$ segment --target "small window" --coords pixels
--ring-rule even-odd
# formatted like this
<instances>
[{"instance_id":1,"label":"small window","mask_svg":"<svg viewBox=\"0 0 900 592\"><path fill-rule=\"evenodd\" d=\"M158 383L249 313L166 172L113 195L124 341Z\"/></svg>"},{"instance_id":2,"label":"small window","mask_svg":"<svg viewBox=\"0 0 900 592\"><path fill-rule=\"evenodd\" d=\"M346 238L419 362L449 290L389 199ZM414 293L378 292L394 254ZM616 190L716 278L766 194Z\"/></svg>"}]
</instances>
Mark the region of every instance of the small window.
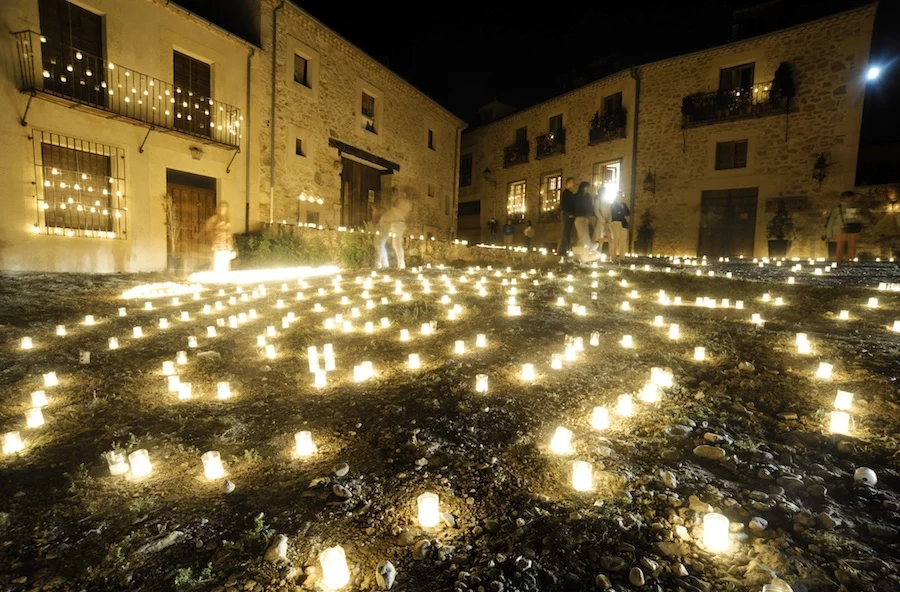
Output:
<instances>
[{"instance_id":1,"label":"small window","mask_svg":"<svg viewBox=\"0 0 900 592\"><path fill-rule=\"evenodd\" d=\"M749 63L728 68L724 68L720 70L720 80L719 91L733 91L743 89L750 89L753 85L755 63Z\"/></svg>"},{"instance_id":2,"label":"small window","mask_svg":"<svg viewBox=\"0 0 900 592\"><path fill-rule=\"evenodd\" d=\"M551 134L555 134L563 129L563 115L559 114L550 118L549 123L549 131Z\"/></svg>"},{"instance_id":3,"label":"small window","mask_svg":"<svg viewBox=\"0 0 900 592\"><path fill-rule=\"evenodd\" d=\"M303 142L301 138L296 138L295 141L295 154L298 156L305 156L305 153L303 149Z\"/></svg>"},{"instance_id":4,"label":"small window","mask_svg":"<svg viewBox=\"0 0 900 592\"><path fill-rule=\"evenodd\" d=\"M362 91L361 105L362 125L365 130L373 133L377 133L375 117L376 117L376 98L364 91Z\"/></svg>"},{"instance_id":5,"label":"small window","mask_svg":"<svg viewBox=\"0 0 900 592\"><path fill-rule=\"evenodd\" d=\"M480 216L481 212L481 200L476 200L478 201L464 202L459 204L458 210L458 214L460 217L469 215Z\"/></svg>"},{"instance_id":6,"label":"small window","mask_svg":"<svg viewBox=\"0 0 900 592\"><path fill-rule=\"evenodd\" d=\"M434 197L435 195L435 188L433 184L428 184L428 196L430 197Z\"/></svg>"},{"instance_id":7,"label":"small window","mask_svg":"<svg viewBox=\"0 0 900 592\"><path fill-rule=\"evenodd\" d=\"M429 129L428 132L428 148L435 151L434 134L433 130Z\"/></svg>"},{"instance_id":8,"label":"small window","mask_svg":"<svg viewBox=\"0 0 900 592\"><path fill-rule=\"evenodd\" d=\"M747 164L748 140L740 140L742 141L722 142L716 143L716 153L715 170L725 170L741 168L746 168Z\"/></svg>"},{"instance_id":9,"label":"small window","mask_svg":"<svg viewBox=\"0 0 900 592\"><path fill-rule=\"evenodd\" d=\"M306 223L318 226L319 224L319 211L307 211L306 216Z\"/></svg>"},{"instance_id":10,"label":"small window","mask_svg":"<svg viewBox=\"0 0 900 592\"><path fill-rule=\"evenodd\" d=\"M527 136L527 127L522 127L517 129L515 133L515 144L527 144L528 141Z\"/></svg>"},{"instance_id":11,"label":"small window","mask_svg":"<svg viewBox=\"0 0 900 592\"><path fill-rule=\"evenodd\" d=\"M472 182L473 162L472 154L465 154L461 156L459 186L462 187L466 187L471 186Z\"/></svg>"},{"instance_id":12,"label":"small window","mask_svg":"<svg viewBox=\"0 0 900 592\"><path fill-rule=\"evenodd\" d=\"M622 93L620 92L603 98L603 112L607 115L613 114L622 110Z\"/></svg>"},{"instance_id":13,"label":"small window","mask_svg":"<svg viewBox=\"0 0 900 592\"><path fill-rule=\"evenodd\" d=\"M445 215L450 215L450 198L449 194L445 194L444 197L444 211Z\"/></svg>"},{"instance_id":14,"label":"small window","mask_svg":"<svg viewBox=\"0 0 900 592\"><path fill-rule=\"evenodd\" d=\"M519 222L523 220L525 216L526 206L526 180L509 183L508 194L507 216L515 222Z\"/></svg>"},{"instance_id":15,"label":"small window","mask_svg":"<svg viewBox=\"0 0 900 592\"><path fill-rule=\"evenodd\" d=\"M294 81L297 83L310 88L309 77L309 61L305 58L299 55L295 54L294 59Z\"/></svg>"}]
</instances>

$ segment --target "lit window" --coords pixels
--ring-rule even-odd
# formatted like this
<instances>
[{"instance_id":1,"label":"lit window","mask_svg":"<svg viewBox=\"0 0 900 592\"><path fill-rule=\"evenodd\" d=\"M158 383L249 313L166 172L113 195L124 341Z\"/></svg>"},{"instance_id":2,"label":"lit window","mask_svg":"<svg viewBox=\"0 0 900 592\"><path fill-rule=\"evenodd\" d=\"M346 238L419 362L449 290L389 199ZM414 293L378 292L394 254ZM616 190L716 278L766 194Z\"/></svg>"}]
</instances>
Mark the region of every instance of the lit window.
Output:
<instances>
[{"instance_id":1,"label":"lit window","mask_svg":"<svg viewBox=\"0 0 900 592\"><path fill-rule=\"evenodd\" d=\"M507 216L514 221L520 221L524 219L526 208L526 180L514 182L509 184L507 212Z\"/></svg>"},{"instance_id":2,"label":"lit window","mask_svg":"<svg viewBox=\"0 0 900 592\"><path fill-rule=\"evenodd\" d=\"M592 190L606 201L612 201L620 191L621 169L621 159L598 163L593 164L592 177Z\"/></svg>"},{"instance_id":3,"label":"lit window","mask_svg":"<svg viewBox=\"0 0 900 592\"><path fill-rule=\"evenodd\" d=\"M560 218L559 204L562 186L562 177L561 172L555 172L542 175L540 194L539 221L554 221Z\"/></svg>"}]
</instances>

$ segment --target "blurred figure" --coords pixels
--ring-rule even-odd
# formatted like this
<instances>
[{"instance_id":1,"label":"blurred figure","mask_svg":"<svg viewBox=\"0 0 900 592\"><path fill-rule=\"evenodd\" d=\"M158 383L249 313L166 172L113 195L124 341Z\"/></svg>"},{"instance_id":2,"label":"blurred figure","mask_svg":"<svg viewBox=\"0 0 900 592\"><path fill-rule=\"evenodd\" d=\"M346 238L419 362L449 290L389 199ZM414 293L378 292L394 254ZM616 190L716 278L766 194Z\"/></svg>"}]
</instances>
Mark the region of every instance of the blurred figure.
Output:
<instances>
[{"instance_id":1,"label":"blurred figure","mask_svg":"<svg viewBox=\"0 0 900 592\"><path fill-rule=\"evenodd\" d=\"M515 226L510 218L507 218L506 223L503 228L503 235L504 245L506 248L510 248L514 246Z\"/></svg>"},{"instance_id":2,"label":"blurred figure","mask_svg":"<svg viewBox=\"0 0 900 592\"><path fill-rule=\"evenodd\" d=\"M208 234L213 254L213 272L226 272L230 270L231 261L235 258L234 243L229 213L228 203L222 200L217 207L216 213L211 216L205 223L205 230Z\"/></svg>"},{"instance_id":3,"label":"blurred figure","mask_svg":"<svg viewBox=\"0 0 900 592\"><path fill-rule=\"evenodd\" d=\"M585 181L579 184L578 189L574 197L574 206L573 208L575 216L573 221L573 225L578 235L577 244L571 247L571 250L578 256L583 259L589 249L591 244L590 227L591 218L594 214L594 210L593 197L590 190L590 183Z\"/></svg>"},{"instance_id":4,"label":"blurred figure","mask_svg":"<svg viewBox=\"0 0 900 592\"><path fill-rule=\"evenodd\" d=\"M488 226L489 234L488 240L489 244L496 244L496 239L498 228L498 222L494 216L491 217L488 222Z\"/></svg>"},{"instance_id":5,"label":"blurred figure","mask_svg":"<svg viewBox=\"0 0 900 592\"><path fill-rule=\"evenodd\" d=\"M610 221L609 226L611 233L609 254L611 260L621 263L622 257L628 252L628 229L629 231L628 218L630 215L630 210L622 200L620 195L616 194L609 206L610 216Z\"/></svg>"},{"instance_id":6,"label":"blurred figure","mask_svg":"<svg viewBox=\"0 0 900 592\"><path fill-rule=\"evenodd\" d=\"M535 231L531 221L527 221L523 234L525 238L525 246L530 252L532 238L534 237Z\"/></svg>"},{"instance_id":7,"label":"blurred figure","mask_svg":"<svg viewBox=\"0 0 900 592\"><path fill-rule=\"evenodd\" d=\"M387 243L390 239L396 256L398 269L405 269L405 254L403 244L403 239L406 229L406 220L412 208L412 204L406 197L398 197L395 190L393 204L385 209L373 208L373 218L377 232L376 239L377 269L389 268L389 261L387 251Z\"/></svg>"},{"instance_id":8,"label":"blurred figure","mask_svg":"<svg viewBox=\"0 0 900 592\"><path fill-rule=\"evenodd\" d=\"M574 224L575 216L575 192L576 187L574 177L568 177L565 182L564 190L562 191L560 199L560 206L562 225L562 231L558 246L558 253L562 258L568 253L571 248L571 235Z\"/></svg>"},{"instance_id":9,"label":"blurred figure","mask_svg":"<svg viewBox=\"0 0 900 592\"><path fill-rule=\"evenodd\" d=\"M870 220L866 209L854 191L849 190L841 193L839 203L832 210L826 222L826 238L834 237L836 244L836 262L840 263L846 254L848 261L852 263L856 256L856 245L858 237L861 232L863 225Z\"/></svg>"}]
</instances>

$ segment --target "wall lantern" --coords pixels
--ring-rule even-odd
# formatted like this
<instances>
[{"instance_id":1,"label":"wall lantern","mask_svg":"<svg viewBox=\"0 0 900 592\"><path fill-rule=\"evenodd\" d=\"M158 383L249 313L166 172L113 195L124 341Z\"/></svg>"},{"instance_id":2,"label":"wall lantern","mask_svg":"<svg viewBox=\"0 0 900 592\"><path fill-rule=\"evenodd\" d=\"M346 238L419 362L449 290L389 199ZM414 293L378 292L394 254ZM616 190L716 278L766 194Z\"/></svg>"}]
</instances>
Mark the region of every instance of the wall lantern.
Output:
<instances>
[{"instance_id":1,"label":"wall lantern","mask_svg":"<svg viewBox=\"0 0 900 592\"><path fill-rule=\"evenodd\" d=\"M643 187L644 191L652 193L655 198L656 188L656 175L648 170L647 174L643 182Z\"/></svg>"},{"instance_id":2,"label":"wall lantern","mask_svg":"<svg viewBox=\"0 0 900 592\"><path fill-rule=\"evenodd\" d=\"M200 160L204 154L201 148L195 146L191 146L193 147L190 147L190 151L191 155L194 160Z\"/></svg>"},{"instance_id":3,"label":"wall lantern","mask_svg":"<svg viewBox=\"0 0 900 592\"><path fill-rule=\"evenodd\" d=\"M824 153L820 153L815 162L813 170L812 178L818 181L820 188L822 183L827 176L827 168L831 165L827 161Z\"/></svg>"}]
</instances>

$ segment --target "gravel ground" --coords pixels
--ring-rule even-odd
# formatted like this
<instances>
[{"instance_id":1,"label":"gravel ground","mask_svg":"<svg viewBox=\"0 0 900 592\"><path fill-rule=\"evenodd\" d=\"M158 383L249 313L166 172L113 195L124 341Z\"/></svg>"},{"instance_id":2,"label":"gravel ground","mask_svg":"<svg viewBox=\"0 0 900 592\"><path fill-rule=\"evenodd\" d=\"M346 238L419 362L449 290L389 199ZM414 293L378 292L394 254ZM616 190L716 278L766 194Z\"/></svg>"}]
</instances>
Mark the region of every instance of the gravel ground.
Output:
<instances>
[{"instance_id":1,"label":"gravel ground","mask_svg":"<svg viewBox=\"0 0 900 592\"><path fill-rule=\"evenodd\" d=\"M164 276L0 274L0 433L20 430L25 450L0 456L0 584L3 590L317 590L325 588L317 557L327 546L342 545L352 574L347 590L383 590L388 560L396 571L393 591L621 590L757 591L778 576L798 591L900 590L900 495L897 391L900 293L877 288L900 280L894 264L871 264L814 274L815 263L798 270L741 261L693 268L658 259L627 267L541 264L539 269L422 269L430 294L412 269L373 279L370 311L356 277L368 278L369 270L343 270L340 294L328 278L311 279L307 288L270 281L265 297L209 286L196 301L189 296L123 299L122 292L141 284L170 281ZM148 449L154 472L147 477L111 476L103 453ZM730 549L714 554L703 542L702 518L715 510L731 520ZM313 387L306 347L333 344L337 367L322 390ZM42 373L56 371L60 384L46 389L45 426L25 428L31 392L42 387ZM193 386L192 400L168 392L161 364L183 350L189 354L178 375ZM829 422L837 389L854 392L849 435L831 434ZM416 497L427 490L440 495L441 524L423 529L416 520ZM637 398L655 367L670 370L674 380L655 404ZM233 489L204 477L200 454L219 450ZM579 493L570 486L573 460L592 462L595 488ZM550 369L551 355L564 352L567 338L582 338L586 348L559 370ZM548 447L557 425L573 431L571 455L554 454ZM307 459L293 453L295 431L309 430L319 450ZM361 309L352 333L325 329L324 320ZM608 406L611 426L599 432L590 425L594 406ZM267 359L256 337L275 326L275 359ZM230 330L226 318L253 308L259 317ZM353 365L372 361L375 377L354 383ZM617 398L634 393L634 416L616 414ZM795 333L808 333L812 354L797 354ZM506 304L513 287L523 316L507 317ZM538 379L527 383L518 376L523 363L534 363ZM854 479L861 466L878 475L874 487ZM216 382L228 380L235 396L218 401ZM831 380L814 378L822 361L835 365ZM682 306L660 304L659 291L682 298ZM475 393L476 374L489 375L488 392ZM407 354L420 353L422 370L407 369ZM221 317L227 324L211 339L205 329ZM457 291L443 305L445 273ZM694 306L696 297L716 297L718 307ZM394 293L396 278L412 296L407 302ZM435 335L421 336L420 326L435 320ZM680 339L669 340L667 324L680 325ZM707 361L693 360L695 346L706 347ZM447 319L453 303L463 307L457 321ZM465 340L467 354L453 354L455 340ZM475 348L476 333L486 334L487 347ZM284 330L281 319L290 311L297 319ZM619 344L625 334L633 336L633 350ZM368 319L377 325L371 336L361 330ZM19 349L26 335L35 342L32 350ZM487 296L479 296L477 282L484 276ZM754 312L766 321L761 327L749 322ZM141 340L131 337L136 324L145 330ZM584 317L573 312L572 303L586 306ZM84 326L85 314L94 314L97 325ZM66 324L67 336L54 335L58 324ZM202 313L219 300L224 310ZM106 347L114 335L121 348Z\"/></svg>"}]
</instances>

